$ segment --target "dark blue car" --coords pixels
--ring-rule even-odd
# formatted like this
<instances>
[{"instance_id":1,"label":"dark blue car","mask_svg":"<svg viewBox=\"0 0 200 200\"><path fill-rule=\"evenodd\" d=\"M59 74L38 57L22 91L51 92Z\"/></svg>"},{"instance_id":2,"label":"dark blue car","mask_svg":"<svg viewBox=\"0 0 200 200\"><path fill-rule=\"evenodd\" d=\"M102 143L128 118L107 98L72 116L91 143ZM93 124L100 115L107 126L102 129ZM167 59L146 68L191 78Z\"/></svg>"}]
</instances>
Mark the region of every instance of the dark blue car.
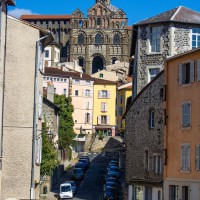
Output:
<instances>
[{"instance_id":1,"label":"dark blue car","mask_svg":"<svg viewBox=\"0 0 200 200\"><path fill-rule=\"evenodd\" d=\"M105 191L104 192L104 200L119 200L119 189L114 187L108 187L110 186L106 187Z\"/></svg>"}]
</instances>

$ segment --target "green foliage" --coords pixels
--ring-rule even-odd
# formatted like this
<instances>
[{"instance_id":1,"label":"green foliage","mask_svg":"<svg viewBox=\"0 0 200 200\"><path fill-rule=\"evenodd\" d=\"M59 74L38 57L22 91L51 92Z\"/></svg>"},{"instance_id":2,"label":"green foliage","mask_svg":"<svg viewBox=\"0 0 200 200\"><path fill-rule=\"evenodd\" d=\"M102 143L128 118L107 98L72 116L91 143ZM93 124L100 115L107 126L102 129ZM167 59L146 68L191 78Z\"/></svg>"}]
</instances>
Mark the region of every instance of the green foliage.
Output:
<instances>
[{"instance_id":1,"label":"green foliage","mask_svg":"<svg viewBox=\"0 0 200 200\"><path fill-rule=\"evenodd\" d=\"M60 107L61 111L59 113L60 120L59 121L59 138L58 142L60 150L61 149L68 149L68 148L73 142L74 137L75 139L74 129L73 131L74 121L72 115L72 114L74 110L71 97L66 97L63 95L56 95L58 94L54 95L54 103L56 104Z\"/></svg>"},{"instance_id":2,"label":"green foliage","mask_svg":"<svg viewBox=\"0 0 200 200\"><path fill-rule=\"evenodd\" d=\"M71 164L70 164L66 167L66 171L67 171L71 168Z\"/></svg>"},{"instance_id":3,"label":"green foliage","mask_svg":"<svg viewBox=\"0 0 200 200\"><path fill-rule=\"evenodd\" d=\"M104 136L103 132L102 131L98 131L97 133L99 140L103 140Z\"/></svg>"},{"instance_id":4,"label":"green foliage","mask_svg":"<svg viewBox=\"0 0 200 200\"><path fill-rule=\"evenodd\" d=\"M42 126L42 157L41 170L41 174L44 175L51 175L53 171L59 164L58 155L57 151L54 146L52 139L49 138L47 132L46 123L43 123Z\"/></svg>"}]
</instances>

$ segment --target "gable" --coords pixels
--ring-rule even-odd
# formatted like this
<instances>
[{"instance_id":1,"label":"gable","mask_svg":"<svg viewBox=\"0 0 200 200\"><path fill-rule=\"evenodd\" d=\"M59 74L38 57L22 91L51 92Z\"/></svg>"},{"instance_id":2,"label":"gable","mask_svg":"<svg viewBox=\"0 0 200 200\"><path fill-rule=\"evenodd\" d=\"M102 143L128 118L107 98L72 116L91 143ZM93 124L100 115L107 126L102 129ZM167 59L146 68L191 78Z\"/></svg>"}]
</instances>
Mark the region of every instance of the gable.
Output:
<instances>
[{"instance_id":1,"label":"gable","mask_svg":"<svg viewBox=\"0 0 200 200\"><path fill-rule=\"evenodd\" d=\"M117 16L121 18L126 18L126 14L123 10L119 9L115 14L115 16Z\"/></svg>"},{"instance_id":2,"label":"gable","mask_svg":"<svg viewBox=\"0 0 200 200\"><path fill-rule=\"evenodd\" d=\"M78 9L76 9L72 14L73 17L76 18L83 18L84 16L84 14Z\"/></svg>"},{"instance_id":3,"label":"gable","mask_svg":"<svg viewBox=\"0 0 200 200\"><path fill-rule=\"evenodd\" d=\"M112 11L100 2L99 2L94 5L89 9L88 10L88 15L95 15L95 13L98 13L97 10L101 10L102 12L105 11L106 11L107 14L110 14L111 12Z\"/></svg>"}]
</instances>

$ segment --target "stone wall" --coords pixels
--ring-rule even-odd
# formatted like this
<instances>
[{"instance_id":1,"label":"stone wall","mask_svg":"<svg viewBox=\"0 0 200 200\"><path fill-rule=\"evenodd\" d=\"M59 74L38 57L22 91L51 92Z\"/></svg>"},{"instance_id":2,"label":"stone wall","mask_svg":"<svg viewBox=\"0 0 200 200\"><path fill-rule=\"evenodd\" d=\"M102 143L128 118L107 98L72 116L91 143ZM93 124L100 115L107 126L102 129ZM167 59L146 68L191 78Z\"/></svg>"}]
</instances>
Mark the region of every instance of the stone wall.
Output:
<instances>
[{"instance_id":1,"label":"stone wall","mask_svg":"<svg viewBox=\"0 0 200 200\"><path fill-rule=\"evenodd\" d=\"M161 69L162 70L164 66L164 60L165 60L167 56L172 56L186 51L191 49L191 36L190 36L192 26L188 24L175 23L164 23L162 24L157 24L157 26L160 26L162 30L161 37L161 52L152 53L150 50L150 26L144 25L139 26L138 31L137 45L137 49L135 57L135 61L134 66L136 66L135 70L136 77L134 81L134 88L136 91L135 90L134 94L139 93L146 84L147 86L148 80L148 67L157 67Z\"/></svg>"},{"instance_id":2,"label":"stone wall","mask_svg":"<svg viewBox=\"0 0 200 200\"><path fill-rule=\"evenodd\" d=\"M156 153L162 155L162 165L163 163L163 139L164 141L163 120L162 97L160 97L160 92L163 87L164 75L162 71L158 76L158 77L153 80L135 99L133 104L128 112L126 116L126 128L125 132L126 154L126 183L130 184L134 182L141 181L148 182L149 180L157 182L162 181L162 174L154 174L152 167L152 156ZM155 114L155 128L149 128L149 111L154 108ZM149 150L149 171L145 170L144 163L144 158L145 150Z\"/></svg>"}]
</instances>

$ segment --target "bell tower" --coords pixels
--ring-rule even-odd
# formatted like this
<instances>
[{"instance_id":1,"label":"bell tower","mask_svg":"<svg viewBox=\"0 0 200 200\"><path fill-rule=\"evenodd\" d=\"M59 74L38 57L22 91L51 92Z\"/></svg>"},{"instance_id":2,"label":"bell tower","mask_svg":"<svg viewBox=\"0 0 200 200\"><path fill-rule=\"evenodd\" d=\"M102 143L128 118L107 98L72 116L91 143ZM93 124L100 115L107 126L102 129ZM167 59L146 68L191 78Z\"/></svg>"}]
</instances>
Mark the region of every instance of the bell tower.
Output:
<instances>
[{"instance_id":1,"label":"bell tower","mask_svg":"<svg viewBox=\"0 0 200 200\"><path fill-rule=\"evenodd\" d=\"M104 5L109 6L110 4L110 0L96 0L96 3L99 2L103 3Z\"/></svg>"}]
</instances>

